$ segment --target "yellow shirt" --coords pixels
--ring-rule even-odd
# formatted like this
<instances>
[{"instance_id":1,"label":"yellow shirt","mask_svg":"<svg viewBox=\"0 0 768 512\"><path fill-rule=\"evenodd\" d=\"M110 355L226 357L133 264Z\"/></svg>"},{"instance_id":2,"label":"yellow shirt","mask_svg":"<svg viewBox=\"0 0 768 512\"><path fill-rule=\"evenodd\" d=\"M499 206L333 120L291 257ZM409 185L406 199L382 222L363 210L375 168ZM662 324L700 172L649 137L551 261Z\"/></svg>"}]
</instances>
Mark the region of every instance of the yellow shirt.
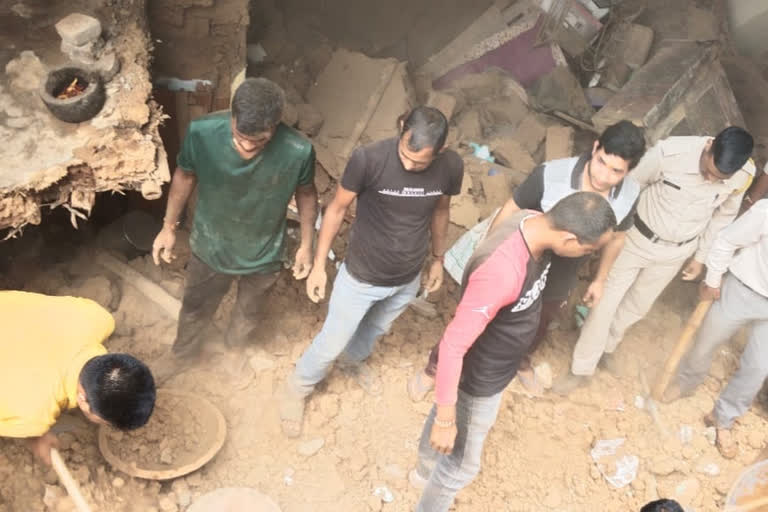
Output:
<instances>
[{"instance_id":1,"label":"yellow shirt","mask_svg":"<svg viewBox=\"0 0 768 512\"><path fill-rule=\"evenodd\" d=\"M18 291L0 291L0 437L30 437L42 435L55 423L62 410L76 408L77 386L81 369L90 358L107 353L103 343L114 330L114 320L111 314L92 300L73 297L57 297Z\"/></svg>"}]
</instances>

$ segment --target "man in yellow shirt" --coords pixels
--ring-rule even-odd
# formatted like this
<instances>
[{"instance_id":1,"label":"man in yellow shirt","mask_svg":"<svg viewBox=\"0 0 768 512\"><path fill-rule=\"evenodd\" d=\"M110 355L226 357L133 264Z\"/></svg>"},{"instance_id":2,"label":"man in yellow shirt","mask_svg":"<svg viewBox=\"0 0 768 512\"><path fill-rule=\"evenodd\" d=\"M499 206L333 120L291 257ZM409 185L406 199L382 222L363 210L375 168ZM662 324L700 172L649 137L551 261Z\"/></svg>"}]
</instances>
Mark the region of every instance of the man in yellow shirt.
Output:
<instances>
[{"instance_id":1,"label":"man in yellow shirt","mask_svg":"<svg viewBox=\"0 0 768 512\"><path fill-rule=\"evenodd\" d=\"M25 438L33 453L50 465L50 449L58 444L50 429L63 411L79 408L90 421L126 430L138 428L148 421L155 403L155 382L147 366L130 355L117 353L109 354L103 344L114 330L114 320L109 312L89 299L70 297L57 297L18 291L0 291L0 437Z\"/></svg>"}]
</instances>

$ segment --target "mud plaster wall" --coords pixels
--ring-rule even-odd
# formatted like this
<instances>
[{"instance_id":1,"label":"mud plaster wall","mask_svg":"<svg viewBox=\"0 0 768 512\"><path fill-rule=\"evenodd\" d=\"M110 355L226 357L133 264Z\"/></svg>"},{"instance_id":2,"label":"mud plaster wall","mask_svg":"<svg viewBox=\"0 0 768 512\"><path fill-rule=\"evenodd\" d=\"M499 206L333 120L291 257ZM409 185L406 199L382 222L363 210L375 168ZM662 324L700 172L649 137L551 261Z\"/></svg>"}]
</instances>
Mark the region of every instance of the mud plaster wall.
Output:
<instances>
[{"instance_id":1,"label":"mud plaster wall","mask_svg":"<svg viewBox=\"0 0 768 512\"><path fill-rule=\"evenodd\" d=\"M149 24L155 44L153 75L188 80L196 79L212 81L212 90L199 92L212 92L212 105L199 105L207 111L228 108L231 84L237 75L246 67L246 34L249 21L247 0L151 0L148 7Z\"/></svg>"},{"instance_id":2,"label":"mud plaster wall","mask_svg":"<svg viewBox=\"0 0 768 512\"><path fill-rule=\"evenodd\" d=\"M0 149L0 179L0 238L14 234L27 223L38 224L42 218L41 208L67 207L74 223L87 217L98 192L132 189L151 195L159 195L161 184L169 179L166 155L157 128L162 119L162 112L150 98L151 88L148 69L151 44L147 31L144 0L76 0L52 3L45 0L25 0L14 5L14 9L0 9L0 49L0 63L7 73L0 75L0 139L4 141ZM101 112L90 121L76 125L59 121L50 114L39 99L37 87L48 69L66 64L66 59L59 49L59 38L53 27L58 20L73 12L80 12L94 16L101 21L105 38L114 45L121 64L120 72L105 85L107 100Z\"/></svg>"}]
</instances>

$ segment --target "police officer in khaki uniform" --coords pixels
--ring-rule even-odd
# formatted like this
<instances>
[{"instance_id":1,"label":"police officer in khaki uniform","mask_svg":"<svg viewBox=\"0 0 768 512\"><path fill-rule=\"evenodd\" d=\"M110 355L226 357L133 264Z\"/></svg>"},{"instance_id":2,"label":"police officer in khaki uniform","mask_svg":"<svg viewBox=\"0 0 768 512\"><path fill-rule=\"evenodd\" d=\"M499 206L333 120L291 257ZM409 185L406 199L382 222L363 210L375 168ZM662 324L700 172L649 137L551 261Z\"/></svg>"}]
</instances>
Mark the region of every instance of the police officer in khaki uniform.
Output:
<instances>
[{"instance_id":1,"label":"police officer in khaki uniform","mask_svg":"<svg viewBox=\"0 0 768 512\"><path fill-rule=\"evenodd\" d=\"M574 350L571 372L557 380L553 391L564 394L585 383L594 372L604 353L610 355L615 351L626 330L645 315L663 290L690 257L694 256L683 271L683 280L695 280L701 273L710 247L717 233L732 222L738 213L744 192L748 188L755 173L755 166L749 159L753 146L753 137L742 128L728 127L715 137L671 137L659 142L646 154L633 172L633 179L644 188L638 201L634 227L629 230L625 244L606 279L602 298L591 310Z\"/></svg>"}]
</instances>

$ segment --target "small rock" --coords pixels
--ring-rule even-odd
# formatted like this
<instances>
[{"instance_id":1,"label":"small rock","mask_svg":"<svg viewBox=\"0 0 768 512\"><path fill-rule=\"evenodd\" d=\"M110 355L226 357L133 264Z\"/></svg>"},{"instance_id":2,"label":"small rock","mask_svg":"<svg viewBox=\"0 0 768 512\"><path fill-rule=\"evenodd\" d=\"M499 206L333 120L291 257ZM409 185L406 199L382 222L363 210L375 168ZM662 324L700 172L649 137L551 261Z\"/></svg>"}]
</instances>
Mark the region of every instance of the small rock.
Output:
<instances>
[{"instance_id":1,"label":"small rock","mask_svg":"<svg viewBox=\"0 0 768 512\"><path fill-rule=\"evenodd\" d=\"M659 476L665 476L669 475L675 471L675 463L673 459L667 458L663 458L652 463L649 469L652 474Z\"/></svg>"},{"instance_id":2,"label":"small rock","mask_svg":"<svg viewBox=\"0 0 768 512\"><path fill-rule=\"evenodd\" d=\"M593 464L591 465L590 466L590 477L594 480L599 480L602 476L597 466Z\"/></svg>"},{"instance_id":3,"label":"small rock","mask_svg":"<svg viewBox=\"0 0 768 512\"><path fill-rule=\"evenodd\" d=\"M178 507L176 501L169 496L164 496L159 500L158 505L162 512L178 512Z\"/></svg>"},{"instance_id":4,"label":"small rock","mask_svg":"<svg viewBox=\"0 0 768 512\"><path fill-rule=\"evenodd\" d=\"M160 456L160 462L168 465L173 464L174 458L171 449L167 447L161 451Z\"/></svg>"},{"instance_id":5,"label":"small rock","mask_svg":"<svg viewBox=\"0 0 768 512\"><path fill-rule=\"evenodd\" d=\"M199 473L194 473L185 477L186 483L191 487L198 487L202 485L202 479Z\"/></svg>"},{"instance_id":6,"label":"small rock","mask_svg":"<svg viewBox=\"0 0 768 512\"><path fill-rule=\"evenodd\" d=\"M688 460L692 459L696 457L697 453L694 447L690 445L685 445L682 449L682 454L683 458Z\"/></svg>"},{"instance_id":7,"label":"small rock","mask_svg":"<svg viewBox=\"0 0 768 512\"><path fill-rule=\"evenodd\" d=\"M55 509L56 506L59 500L63 495L63 491L60 487L52 485L45 485L44 490L43 501L44 505L50 509Z\"/></svg>"},{"instance_id":8,"label":"small rock","mask_svg":"<svg viewBox=\"0 0 768 512\"><path fill-rule=\"evenodd\" d=\"M310 457L318 452L322 448L326 441L322 438L318 438L312 440L301 443L298 447L298 453L306 457Z\"/></svg>"},{"instance_id":9,"label":"small rock","mask_svg":"<svg viewBox=\"0 0 768 512\"><path fill-rule=\"evenodd\" d=\"M33 10L23 3L20 2L15 4L11 7L11 11L15 14L23 18L28 19L32 17L34 13Z\"/></svg>"},{"instance_id":10,"label":"small rock","mask_svg":"<svg viewBox=\"0 0 768 512\"><path fill-rule=\"evenodd\" d=\"M689 478L679 483L675 488L674 497L683 507L688 507L692 506L701 488L699 481L695 478Z\"/></svg>"},{"instance_id":11,"label":"small rock","mask_svg":"<svg viewBox=\"0 0 768 512\"><path fill-rule=\"evenodd\" d=\"M99 73L105 82L109 81L120 71L120 61L115 52L107 52L92 65L91 69Z\"/></svg>"},{"instance_id":12,"label":"small rock","mask_svg":"<svg viewBox=\"0 0 768 512\"><path fill-rule=\"evenodd\" d=\"M121 478L121 477L117 477L112 480L112 487L118 489L124 487L125 483L124 479Z\"/></svg>"},{"instance_id":13,"label":"small rock","mask_svg":"<svg viewBox=\"0 0 768 512\"><path fill-rule=\"evenodd\" d=\"M180 508L185 509L191 504L192 496L189 487L187 483L184 479L179 479L172 482L171 488L176 497L178 504Z\"/></svg>"}]
</instances>

